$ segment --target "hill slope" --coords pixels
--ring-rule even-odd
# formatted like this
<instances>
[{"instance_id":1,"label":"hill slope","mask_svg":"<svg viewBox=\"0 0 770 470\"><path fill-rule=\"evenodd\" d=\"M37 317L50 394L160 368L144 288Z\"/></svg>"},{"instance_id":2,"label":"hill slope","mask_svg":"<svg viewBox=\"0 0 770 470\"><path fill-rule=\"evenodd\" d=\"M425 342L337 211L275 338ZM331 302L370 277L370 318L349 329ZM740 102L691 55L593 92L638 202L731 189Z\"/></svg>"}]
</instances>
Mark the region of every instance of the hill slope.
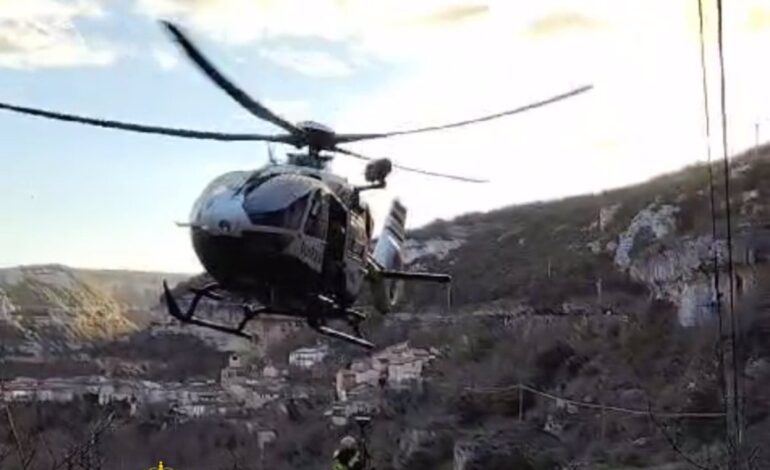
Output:
<instances>
[{"instance_id":1,"label":"hill slope","mask_svg":"<svg viewBox=\"0 0 770 470\"><path fill-rule=\"evenodd\" d=\"M187 276L171 274L81 270L59 265L39 265L0 269L0 334L3 338L2 347L5 353L37 356L47 351L51 352L77 348L87 342L110 339L141 328L144 317L138 313L148 311L160 294L159 278L164 277L175 283Z\"/></svg>"},{"instance_id":2,"label":"hill slope","mask_svg":"<svg viewBox=\"0 0 770 470\"><path fill-rule=\"evenodd\" d=\"M589 195L516 206L490 212L469 214L450 221L438 221L410 233L411 268L450 272L454 277L453 301L457 308L469 310L503 305L531 311L542 310L565 313L570 310L626 310L648 295L675 303L681 324L690 324L702 320L709 300L712 236L707 166L698 164L635 186ZM770 245L770 148L765 146L758 154L736 157L731 163L731 193L734 255L738 273L737 281L745 291L760 282ZM443 303L443 292L431 286L413 285L408 288L406 308L420 308ZM722 268L726 260L724 199L721 195L721 164L714 164L717 188L717 250Z\"/></svg>"}]
</instances>

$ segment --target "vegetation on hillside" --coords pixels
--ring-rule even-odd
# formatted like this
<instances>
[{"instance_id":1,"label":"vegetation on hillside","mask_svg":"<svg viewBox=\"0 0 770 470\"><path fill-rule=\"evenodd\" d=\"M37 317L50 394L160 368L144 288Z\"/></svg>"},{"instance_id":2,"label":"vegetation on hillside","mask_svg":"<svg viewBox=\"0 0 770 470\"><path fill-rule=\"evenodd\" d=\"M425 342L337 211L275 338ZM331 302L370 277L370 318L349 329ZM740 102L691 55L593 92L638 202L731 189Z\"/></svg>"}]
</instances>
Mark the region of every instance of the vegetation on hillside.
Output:
<instances>
[{"instance_id":1,"label":"vegetation on hillside","mask_svg":"<svg viewBox=\"0 0 770 470\"><path fill-rule=\"evenodd\" d=\"M683 239L690 236L711 234L711 220L708 165L697 164L640 184L590 195L519 205L483 213L471 213L449 221L440 220L409 233L411 238L418 241L459 238L464 242L442 259L429 256L418 260L416 267L453 274L453 301L456 306L476 307L503 299L514 299L536 305L560 305L565 299L596 295L596 281L601 278L604 293L622 297L641 295L647 289L613 266L614 253L613 244L641 210L653 204L670 204L676 207L677 238ZM770 145L753 152L731 159L731 197L733 226L738 233L745 227L763 228L770 216ZM420 309L442 304L444 294L433 286L414 284L407 287L405 309ZM721 161L712 164L715 185L718 238L724 238L724 199Z\"/></svg>"}]
</instances>

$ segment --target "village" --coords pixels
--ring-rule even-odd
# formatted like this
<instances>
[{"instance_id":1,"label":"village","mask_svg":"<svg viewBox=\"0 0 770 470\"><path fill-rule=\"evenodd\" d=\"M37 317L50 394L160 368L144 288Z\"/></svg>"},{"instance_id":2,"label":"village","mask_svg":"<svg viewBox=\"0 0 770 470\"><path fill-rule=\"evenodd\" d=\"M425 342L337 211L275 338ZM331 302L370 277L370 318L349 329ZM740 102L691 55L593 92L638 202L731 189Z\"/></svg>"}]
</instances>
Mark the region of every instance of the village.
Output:
<instances>
[{"instance_id":1,"label":"village","mask_svg":"<svg viewBox=\"0 0 770 470\"><path fill-rule=\"evenodd\" d=\"M426 367L431 360L437 357L438 351L413 348L405 342L384 349L364 358L351 362L348 367L339 369L334 380L297 380L297 376L313 376L312 371L324 362L330 352L327 344L300 348L289 352L286 368L271 364L261 365L258 356L236 352L230 353L218 379L178 382L165 382L97 376L58 377L38 379L19 377L0 383L0 399L6 402L68 403L81 398L102 406L119 403L127 406L131 417L155 406L164 405L180 421L208 416L216 416L233 419L247 419L270 403L281 405L297 399L321 398L331 404L326 414L334 425L345 425L349 417L358 413L378 413L381 390L388 389L402 390L421 387Z\"/></svg>"}]
</instances>

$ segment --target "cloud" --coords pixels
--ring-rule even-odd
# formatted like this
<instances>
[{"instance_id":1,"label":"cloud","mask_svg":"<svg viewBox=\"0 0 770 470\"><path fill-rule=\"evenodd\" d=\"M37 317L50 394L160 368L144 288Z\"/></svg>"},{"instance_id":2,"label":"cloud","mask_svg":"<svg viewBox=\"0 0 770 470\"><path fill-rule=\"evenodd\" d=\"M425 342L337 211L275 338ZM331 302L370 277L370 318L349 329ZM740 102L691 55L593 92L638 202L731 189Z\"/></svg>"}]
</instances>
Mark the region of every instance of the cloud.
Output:
<instances>
[{"instance_id":1,"label":"cloud","mask_svg":"<svg viewBox=\"0 0 770 470\"><path fill-rule=\"evenodd\" d=\"M261 56L283 67L290 69L308 77L321 78L334 78L348 76L353 72L352 68L345 62L336 58L332 55L322 51L300 50L284 46L266 49L265 47L258 52Z\"/></svg>"},{"instance_id":2,"label":"cloud","mask_svg":"<svg viewBox=\"0 0 770 470\"><path fill-rule=\"evenodd\" d=\"M466 5L457 5L431 14L421 19L421 21L427 24L438 25L449 24L466 20L472 17L476 17L488 13L491 8L487 5L474 5L468 4Z\"/></svg>"},{"instance_id":3,"label":"cloud","mask_svg":"<svg viewBox=\"0 0 770 470\"><path fill-rule=\"evenodd\" d=\"M160 18L174 18L188 24L220 41L236 44L247 43L267 37L320 37L337 39L346 36L351 29L342 27L337 5L333 0L319 0L311 2L296 0L284 0L277 2L262 0L136 0L138 11L150 16Z\"/></svg>"},{"instance_id":4,"label":"cloud","mask_svg":"<svg viewBox=\"0 0 770 470\"><path fill-rule=\"evenodd\" d=\"M31 69L45 67L66 67L88 65L100 66L112 63L116 56L115 50L105 44L94 43L85 39L75 27L74 22L81 18L99 18L105 14L98 3L93 0L66 1L60 0L0 0L0 67L19 69Z\"/></svg>"},{"instance_id":5,"label":"cloud","mask_svg":"<svg viewBox=\"0 0 770 470\"><path fill-rule=\"evenodd\" d=\"M155 18L172 18L205 33L216 40L233 44L243 44L265 39L288 38L319 38L329 41L346 42L370 53L392 57L400 55L413 56L427 46L435 50L445 46L445 31L475 22L463 20L486 17L493 3L505 6L506 0L491 0L485 3L458 3L448 8L446 0L395 0L384 2L365 0L279 0L136 0L136 7L139 12Z\"/></svg>"},{"instance_id":6,"label":"cloud","mask_svg":"<svg viewBox=\"0 0 770 470\"><path fill-rule=\"evenodd\" d=\"M548 14L533 21L528 28L528 33L534 36L549 36L566 32L594 31L602 27L602 22L574 11L561 11Z\"/></svg>"}]
</instances>

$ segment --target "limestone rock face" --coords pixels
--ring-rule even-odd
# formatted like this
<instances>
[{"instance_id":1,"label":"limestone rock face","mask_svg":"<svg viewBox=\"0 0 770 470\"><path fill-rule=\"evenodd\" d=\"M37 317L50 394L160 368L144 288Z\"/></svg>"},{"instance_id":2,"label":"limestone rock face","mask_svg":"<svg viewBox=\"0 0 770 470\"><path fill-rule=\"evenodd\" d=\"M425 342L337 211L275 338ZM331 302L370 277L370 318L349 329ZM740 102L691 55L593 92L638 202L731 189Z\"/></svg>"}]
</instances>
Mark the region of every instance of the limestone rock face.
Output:
<instances>
[{"instance_id":1,"label":"limestone rock face","mask_svg":"<svg viewBox=\"0 0 770 470\"><path fill-rule=\"evenodd\" d=\"M632 220L626 231L620 234L615 255L615 264L622 268L627 269L631 266L633 255L643 245L655 240L661 240L676 230L675 214L679 211L678 207L670 205L662 205L652 204L638 213Z\"/></svg>"},{"instance_id":2,"label":"limestone rock face","mask_svg":"<svg viewBox=\"0 0 770 470\"><path fill-rule=\"evenodd\" d=\"M712 313L712 298L711 275L714 250L721 261L725 258L726 248L724 241L713 243L710 235L683 237L677 236L675 215L680 211L676 206L651 204L634 217L626 230L620 234L615 250L614 263L620 270L627 272L633 280L644 283L648 287L655 298L669 301L678 306L678 322L684 326L691 326L709 318Z\"/></svg>"},{"instance_id":3,"label":"limestone rock face","mask_svg":"<svg viewBox=\"0 0 770 470\"><path fill-rule=\"evenodd\" d=\"M436 238L427 240L407 240L404 246L404 261L408 264L420 258L433 257L438 260L442 260L451 252L462 245L465 240L461 238L445 239Z\"/></svg>"}]
</instances>

